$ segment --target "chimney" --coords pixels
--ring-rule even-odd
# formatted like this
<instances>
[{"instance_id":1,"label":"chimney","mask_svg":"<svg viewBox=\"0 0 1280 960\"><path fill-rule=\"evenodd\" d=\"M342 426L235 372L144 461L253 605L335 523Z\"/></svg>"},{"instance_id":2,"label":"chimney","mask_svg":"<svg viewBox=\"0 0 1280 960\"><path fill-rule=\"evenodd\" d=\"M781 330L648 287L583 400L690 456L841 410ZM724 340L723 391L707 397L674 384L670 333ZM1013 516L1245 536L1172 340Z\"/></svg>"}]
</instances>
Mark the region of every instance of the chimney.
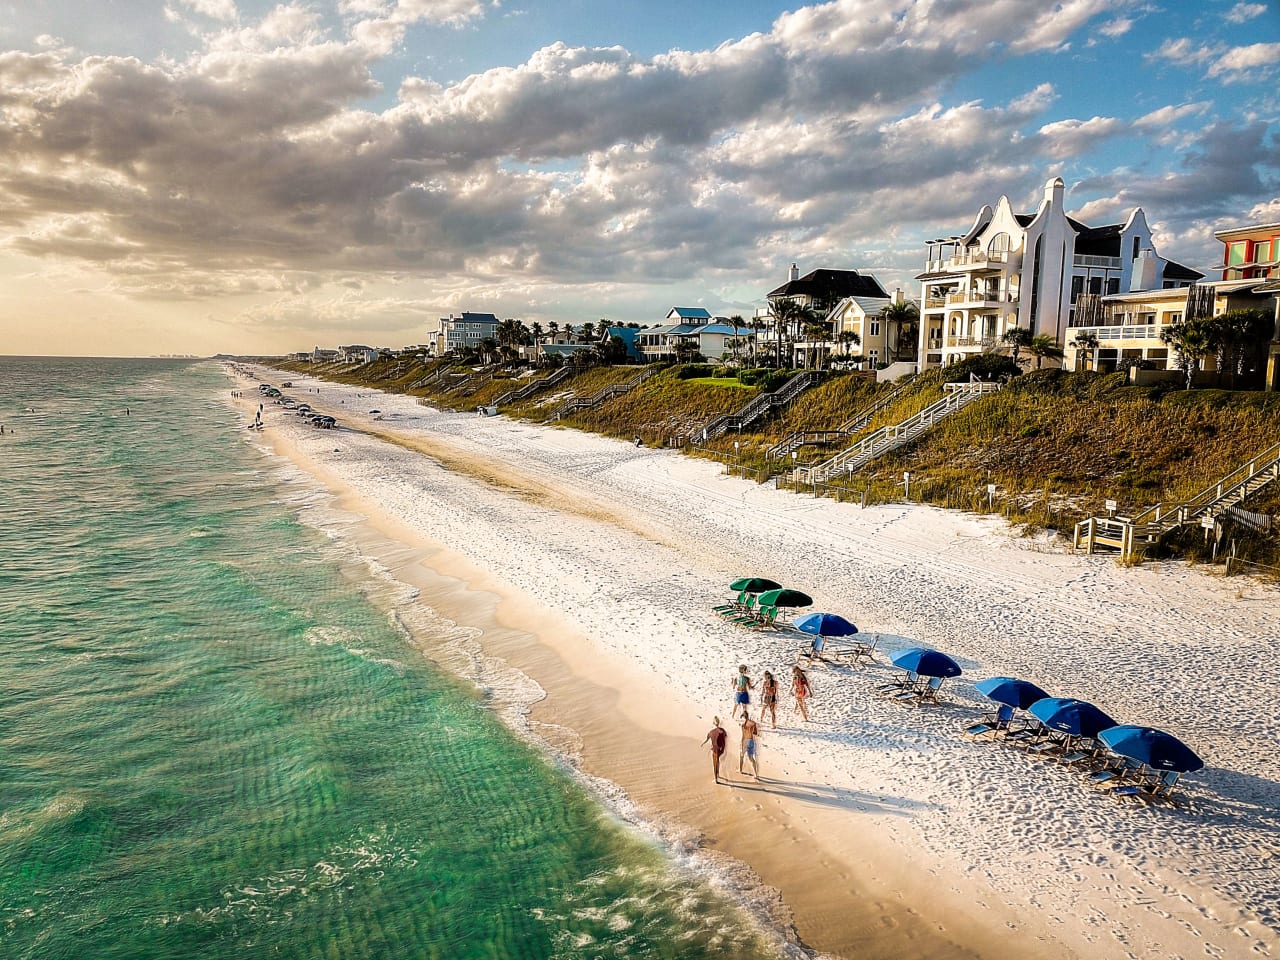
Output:
<instances>
[{"instance_id":1,"label":"chimney","mask_svg":"<svg viewBox=\"0 0 1280 960\"><path fill-rule=\"evenodd\" d=\"M789 282L798 280L799 278L798 263L792 263L789 273Z\"/></svg>"},{"instance_id":2,"label":"chimney","mask_svg":"<svg viewBox=\"0 0 1280 960\"><path fill-rule=\"evenodd\" d=\"M1141 250L1139 256L1134 259L1132 267L1130 286L1130 292L1144 291L1156 289L1159 283L1160 263L1152 248L1146 247Z\"/></svg>"},{"instance_id":3,"label":"chimney","mask_svg":"<svg viewBox=\"0 0 1280 960\"><path fill-rule=\"evenodd\" d=\"M897 304L901 304L905 302L905 298L903 290L899 287L895 289L892 299L892 303Z\"/></svg>"},{"instance_id":4,"label":"chimney","mask_svg":"<svg viewBox=\"0 0 1280 960\"><path fill-rule=\"evenodd\" d=\"M1059 177L1054 177L1047 181L1045 187L1044 198L1059 210L1063 209L1065 189L1065 182Z\"/></svg>"}]
</instances>

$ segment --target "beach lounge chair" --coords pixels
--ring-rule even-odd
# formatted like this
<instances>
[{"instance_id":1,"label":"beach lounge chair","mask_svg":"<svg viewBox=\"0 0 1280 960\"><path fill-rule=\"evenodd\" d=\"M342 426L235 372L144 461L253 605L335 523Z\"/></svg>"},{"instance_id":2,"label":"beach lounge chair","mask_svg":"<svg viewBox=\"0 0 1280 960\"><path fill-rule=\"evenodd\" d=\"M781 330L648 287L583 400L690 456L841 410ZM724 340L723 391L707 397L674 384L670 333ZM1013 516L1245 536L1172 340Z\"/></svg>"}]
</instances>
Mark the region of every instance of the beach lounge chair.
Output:
<instances>
[{"instance_id":1,"label":"beach lounge chair","mask_svg":"<svg viewBox=\"0 0 1280 960\"><path fill-rule=\"evenodd\" d=\"M944 680L942 677L934 677L918 688L915 697L908 701L917 706L921 706L927 703L937 705L939 692Z\"/></svg>"},{"instance_id":2,"label":"beach lounge chair","mask_svg":"<svg viewBox=\"0 0 1280 960\"><path fill-rule=\"evenodd\" d=\"M890 681L876 686L875 693L880 696L895 696L907 689L912 688L918 683L920 677L913 671L909 670Z\"/></svg>"},{"instance_id":3,"label":"beach lounge chair","mask_svg":"<svg viewBox=\"0 0 1280 960\"><path fill-rule=\"evenodd\" d=\"M1145 767L1143 763L1127 758L1118 758L1118 762L1109 764L1102 769L1086 775L1085 780L1086 784L1097 789L1109 791L1121 785L1128 785L1135 781L1140 781Z\"/></svg>"},{"instance_id":4,"label":"beach lounge chair","mask_svg":"<svg viewBox=\"0 0 1280 960\"><path fill-rule=\"evenodd\" d=\"M753 595L748 595L741 607L723 612L722 615L735 622L740 622L744 618L750 617L757 598Z\"/></svg>"},{"instance_id":5,"label":"beach lounge chair","mask_svg":"<svg viewBox=\"0 0 1280 960\"><path fill-rule=\"evenodd\" d=\"M1007 732L1014 715L1013 707L1008 705L1002 705L994 714L980 722L969 726L964 729L963 734L966 738L975 739L989 736L993 739L1001 733Z\"/></svg>"},{"instance_id":6,"label":"beach lounge chair","mask_svg":"<svg viewBox=\"0 0 1280 960\"><path fill-rule=\"evenodd\" d=\"M739 612L742 608L748 596L747 592L743 591L734 599L725 603L717 605L713 607L714 611L723 615L732 612Z\"/></svg>"},{"instance_id":7,"label":"beach lounge chair","mask_svg":"<svg viewBox=\"0 0 1280 960\"><path fill-rule=\"evenodd\" d=\"M774 629L778 608L775 606L763 606L757 610L752 622L748 625L758 628L765 629Z\"/></svg>"},{"instance_id":8,"label":"beach lounge chair","mask_svg":"<svg viewBox=\"0 0 1280 960\"><path fill-rule=\"evenodd\" d=\"M867 664L875 661L874 653L878 645L880 637L877 633L870 644L861 641L853 643L852 650L852 656L855 663L862 660L866 660Z\"/></svg>"}]
</instances>

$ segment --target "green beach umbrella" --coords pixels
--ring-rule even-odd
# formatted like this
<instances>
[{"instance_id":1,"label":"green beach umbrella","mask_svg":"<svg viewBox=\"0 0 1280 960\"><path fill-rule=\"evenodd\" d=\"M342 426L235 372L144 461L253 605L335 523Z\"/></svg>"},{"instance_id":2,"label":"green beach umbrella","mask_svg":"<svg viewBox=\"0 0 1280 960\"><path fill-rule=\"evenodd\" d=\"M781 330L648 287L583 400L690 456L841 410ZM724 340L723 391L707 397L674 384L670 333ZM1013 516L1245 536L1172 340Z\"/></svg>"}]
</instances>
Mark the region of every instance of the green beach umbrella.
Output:
<instances>
[{"instance_id":1,"label":"green beach umbrella","mask_svg":"<svg viewBox=\"0 0 1280 960\"><path fill-rule=\"evenodd\" d=\"M748 577L739 579L731 583L729 589L735 591L751 593L760 593L781 588L781 584L769 579L760 577Z\"/></svg>"},{"instance_id":2,"label":"green beach umbrella","mask_svg":"<svg viewBox=\"0 0 1280 960\"><path fill-rule=\"evenodd\" d=\"M758 598L759 606L788 607L806 607L812 605L813 599L801 591L783 588L785 589L773 589L761 594Z\"/></svg>"}]
</instances>

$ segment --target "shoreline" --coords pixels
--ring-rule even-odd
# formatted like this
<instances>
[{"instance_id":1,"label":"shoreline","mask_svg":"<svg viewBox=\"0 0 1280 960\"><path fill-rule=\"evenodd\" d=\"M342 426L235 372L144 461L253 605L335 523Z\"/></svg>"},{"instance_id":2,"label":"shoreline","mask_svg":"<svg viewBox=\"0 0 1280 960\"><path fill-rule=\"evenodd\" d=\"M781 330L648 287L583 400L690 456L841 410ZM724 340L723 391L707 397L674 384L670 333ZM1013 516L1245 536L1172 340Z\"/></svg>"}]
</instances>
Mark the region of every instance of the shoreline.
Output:
<instances>
[{"instance_id":1,"label":"shoreline","mask_svg":"<svg viewBox=\"0 0 1280 960\"><path fill-rule=\"evenodd\" d=\"M483 649L533 678L546 694L528 714L532 726L562 733L571 754L576 746L584 772L620 785L645 816L684 824L719 852L750 865L765 884L781 893L805 944L839 955L953 957L1007 956L1013 936L1020 956L1067 957L1090 951L1111 957L1112 916L1075 931L1067 928L1068 910L1040 912L1034 891L1030 903L1005 903L1008 892L988 888L980 871L940 859L932 843L914 844L900 824L954 799L935 797L913 757L911 796L895 797L894 764L858 769L805 749L812 731L765 732L764 786L714 787L698 744L716 709L727 722L727 699L709 705L706 682L691 683L688 657L664 671L606 640L581 615L571 620L519 582L529 570L509 569L500 577L485 557L464 558L426 535L421 517L397 516L377 505L353 460L373 457L381 473L435 455L430 483L465 488L535 514L570 517L585 541L606 540L654 553L708 577L749 560L728 549L710 565L665 517L635 509L564 478L475 452L456 436L428 436L399 424L376 423L332 403L332 410L357 429L312 439L303 433L289 439L298 454L304 445L318 448L305 470L331 490L345 488L352 506L392 541L418 542L416 560L465 583L467 590L491 594L492 622L478 642ZM635 640L650 630L665 646L679 643L681 631L700 632L703 625L641 609L620 631ZM582 440L508 421L484 424L487 431L538 435L540 442L607 457L612 441ZM1123 940L1165 943L1177 922L1137 916L1122 917ZM998 536L993 524L930 514L925 519L964 526L960 544ZM679 484L688 483L689 466L645 450L648 462ZM907 610L878 624L907 637L921 624ZM797 498L780 502L803 524L812 524L813 502ZM1254 956L1270 956L1274 937L1253 925ZM355 390L325 383L322 402L355 397ZM539 547L538 531L506 530L525 548ZM413 399L378 394L377 405L405 410ZM820 743L841 735L834 716L823 720ZM1166 955L1193 955L1189 942L1204 940L1197 932ZM340 435L344 442L334 459L318 449ZM627 752L638 737L650 752L634 758ZM823 674L818 693L847 679ZM582 571L605 561L596 554L578 561ZM1082 875L1067 886L1088 901ZM424 591L424 602L448 606L448 599ZM453 620L470 625L478 612L464 610ZM894 526L883 510L874 513L882 530ZM848 703L848 716L866 721L855 701ZM730 726L730 762L738 733ZM620 598L595 598L604 607ZM717 481L709 495L724 496ZM754 652L740 657L758 664Z\"/></svg>"}]
</instances>

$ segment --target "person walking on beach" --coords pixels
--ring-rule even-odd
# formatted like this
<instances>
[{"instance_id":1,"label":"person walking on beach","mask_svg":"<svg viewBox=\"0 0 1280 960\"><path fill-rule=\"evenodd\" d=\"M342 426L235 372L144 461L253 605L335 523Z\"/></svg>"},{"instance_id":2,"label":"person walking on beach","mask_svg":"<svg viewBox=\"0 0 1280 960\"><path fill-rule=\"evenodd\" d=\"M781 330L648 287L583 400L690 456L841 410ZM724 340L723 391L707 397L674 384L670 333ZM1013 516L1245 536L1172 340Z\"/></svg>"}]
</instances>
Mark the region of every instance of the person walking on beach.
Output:
<instances>
[{"instance_id":1,"label":"person walking on beach","mask_svg":"<svg viewBox=\"0 0 1280 960\"><path fill-rule=\"evenodd\" d=\"M749 691L755 686L747 674L746 665L740 665L738 677L733 681L734 692L734 707L730 718L736 718L739 707L743 709L744 718L746 714L746 708L750 701Z\"/></svg>"},{"instance_id":2,"label":"person walking on beach","mask_svg":"<svg viewBox=\"0 0 1280 960\"><path fill-rule=\"evenodd\" d=\"M762 719L765 712L769 713L773 730L777 728L776 713L776 708L778 696L778 684L772 673L766 669L763 676L762 687L762 702L761 713Z\"/></svg>"},{"instance_id":3,"label":"person walking on beach","mask_svg":"<svg viewBox=\"0 0 1280 960\"><path fill-rule=\"evenodd\" d=\"M800 666L793 666L792 688L796 703L796 709L807 723L810 719L808 715L806 701L812 693L812 689L806 673Z\"/></svg>"},{"instance_id":4,"label":"person walking on beach","mask_svg":"<svg viewBox=\"0 0 1280 960\"><path fill-rule=\"evenodd\" d=\"M720 719L717 715L714 719L714 726L703 741L703 745L710 744L710 749L712 761L714 779L716 783L720 783L720 766L721 758L726 749L727 743L727 734L721 725Z\"/></svg>"},{"instance_id":5,"label":"person walking on beach","mask_svg":"<svg viewBox=\"0 0 1280 960\"><path fill-rule=\"evenodd\" d=\"M741 725L742 733L739 766L739 772L745 774L743 767L743 761L745 757L750 760L753 768L753 775L758 781L758 726L749 716L744 706L743 715L743 720Z\"/></svg>"}]
</instances>

